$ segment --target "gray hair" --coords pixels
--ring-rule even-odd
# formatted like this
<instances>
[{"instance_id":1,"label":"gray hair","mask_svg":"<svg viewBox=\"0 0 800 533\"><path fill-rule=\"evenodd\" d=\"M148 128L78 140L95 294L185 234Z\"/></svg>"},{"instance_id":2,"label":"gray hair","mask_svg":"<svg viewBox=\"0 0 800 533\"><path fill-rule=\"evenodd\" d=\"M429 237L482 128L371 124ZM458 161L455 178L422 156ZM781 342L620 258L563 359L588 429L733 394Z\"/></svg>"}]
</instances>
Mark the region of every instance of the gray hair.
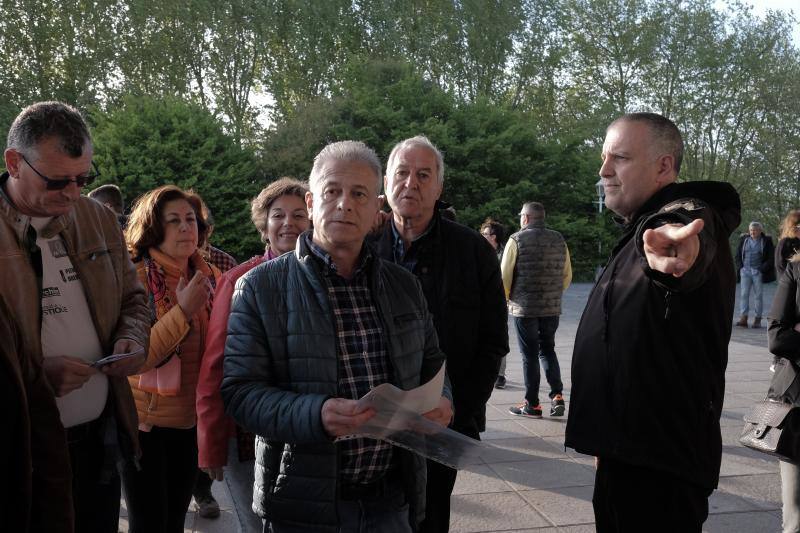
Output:
<instances>
[{"instance_id":1,"label":"gray hair","mask_svg":"<svg viewBox=\"0 0 800 533\"><path fill-rule=\"evenodd\" d=\"M526 202L523 206L522 210L520 214L530 216L534 219L539 220L545 218L545 209L542 203L538 202Z\"/></svg>"},{"instance_id":2,"label":"gray hair","mask_svg":"<svg viewBox=\"0 0 800 533\"><path fill-rule=\"evenodd\" d=\"M657 148L673 156L675 173L678 174L680 170L682 162L684 150L684 144L680 131L674 123L669 119L657 113L640 112L626 114L613 121L606 130L607 131L613 126L620 122L638 122L646 124L649 128L652 139Z\"/></svg>"},{"instance_id":3,"label":"gray hair","mask_svg":"<svg viewBox=\"0 0 800 533\"><path fill-rule=\"evenodd\" d=\"M443 155L435 145L424 135L419 135L403 140L395 145L392 150L387 161L387 170L386 175L391 176L396 163L396 159L400 151L409 148L423 147L432 151L435 155L437 166L437 180L442 185L444 177L444 168Z\"/></svg>"},{"instance_id":4,"label":"gray hair","mask_svg":"<svg viewBox=\"0 0 800 533\"><path fill-rule=\"evenodd\" d=\"M7 140L7 148L13 149L24 154L34 154L38 143L49 138L55 138L59 140L61 150L67 155L74 158L82 156L85 148L92 143L88 127L83 117L77 109L61 102L51 101L34 103L25 109L16 117L9 130Z\"/></svg>"},{"instance_id":5,"label":"gray hair","mask_svg":"<svg viewBox=\"0 0 800 533\"><path fill-rule=\"evenodd\" d=\"M318 180L322 177L321 173L326 163L331 160L337 161L358 162L364 163L375 173L377 184L377 192L381 191L382 182L381 169L382 169L380 161L375 151L362 142L350 140L346 140L328 144L315 156L309 180L309 187L312 191Z\"/></svg>"},{"instance_id":6,"label":"gray hair","mask_svg":"<svg viewBox=\"0 0 800 533\"><path fill-rule=\"evenodd\" d=\"M763 226L760 222L756 221L752 221L749 225L749 229L756 228L763 231Z\"/></svg>"}]
</instances>

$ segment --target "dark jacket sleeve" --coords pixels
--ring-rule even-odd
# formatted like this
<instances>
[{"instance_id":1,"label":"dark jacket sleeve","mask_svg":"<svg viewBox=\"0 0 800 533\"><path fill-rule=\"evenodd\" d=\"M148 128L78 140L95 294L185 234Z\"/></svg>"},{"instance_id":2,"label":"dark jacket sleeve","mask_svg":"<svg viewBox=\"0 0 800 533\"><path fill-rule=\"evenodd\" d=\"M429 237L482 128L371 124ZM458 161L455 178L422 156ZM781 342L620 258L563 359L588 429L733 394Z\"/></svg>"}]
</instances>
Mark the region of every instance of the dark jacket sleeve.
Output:
<instances>
[{"instance_id":1,"label":"dark jacket sleeve","mask_svg":"<svg viewBox=\"0 0 800 533\"><path fill-rule=\"evenodd\" d=\"M438 336L431 316L427 308L426 300L419 280L415 278L418 305L424 317L425 331L424 351L423 358L422 367L420 371L420 384L428 383L437 373L446 360L446 356L439 347ZM442 395L450 400L451 404L453 403L451 384L449 378L446 373Z\"/></svg>"},{"instance_id":2,"label":"dark jacket sleeve","mask_svg":"<svg viewBox=\"0 0 800 533\"><path fill-rule=\"evenodd\" d=\"M775 281L776 275L774 264L775 247L771 236L764 235L765 243L762 258L762 263L760 267L760 271L762 274L762 281L766 283Z\"/></svg>"},{"instance_id":3,"label":"dark jacket sleeve","mask_svg":"<svg viewBox=\"0 0 800 533\"><path fill-rule=\"evenodd\" d=\"M797 281L798 263L789 263L783 275L779 278L771 309L769 315L770 320L768 334L769 349L772 354L791 360L800 365L800 333L794 330L794 326L799 322L797 304Z\"/></svg>"},{"instance_id":4,"label":"dark jacket sleeve","mask_svg":"<svg viewBox=\"0 0 800 533\"><path fill-rule=\"evenodd\" d=\"M666 224L676 223L686 225L697 219L703 219L704 227L698 235L700 247L698 255L692 267L682 276L677 278L671 275L656 271L647 266L647 262L643 260L642 264L646 274L658 284L671 291L680 292L689 292L702 285L714 271L714 261L717 254L718 246L723 245L728 246L722 222L711 207L698 200L688 199L669 204L653 215L644 220L637 229L636 238L636 244L639 255L644 259L643 238L644 231L656 228ZM675 208L675 204L681 204L682 207Z\"/></svg>"},{"instance_id":5,"label":"dark jacket sleeve","mask_svg":"<svg viewBox=\"0 0 800 533\"><path fill-rule=\"evenodd\" d=\"M738 244L736 252L734 256L734 259L737 272L737 277L739 271L743 265L742 261L743 261L742 257L743 247L746 237L746 234L740 237Z\"/></svg>"},{"instance_id":6,"label":"dark jacket sleeve","mask_svg":"<svg viewBox=\"0 0 800 533\"><path fill-rule=\"evenodd\" d=\"M774 264L777 276L780 277L783 273L786 268L787 263L783 255L783 250L786 240L785 238L779 239L779 240L775 250L774 257Z\"/></svg>"},{"instance_id":7,"label":"dark jacket sleeve","mask_svg":"<svg viewBox=\"0 0 800 533\"><path fill-rule=\"evenodd\" d=\"M499 264L494 251L485 239L481 238L481 242L476 243L475 254L478 268L480 299L479 333L478 337L479 345L476 351L476 356L469 370L469 381L472 385L474 393L467 398L462 398L462 409L466 400L466 410L473 414L483 410L493 390L501 358L509 352L506 304ZM456 412L456 420L460 416Z\"/></svg>"},{"instance_id":8,"label":"dark jacket sleeve","mask_svg":"<svg viewBox=\"0 0 800 533\"><path fill-rule=\"evenodd\" d=\"M275 362L270 349L264 324L259 312L258 299L275 296L265 290L256 290L250 275L239 279L233 296L225 346L221 392L228 414L247 429L270 440L295 443L319 442L331 440L323 428L321 417L322 404L329 398L323 394L303 394L279 388Z\"/></svg>"}]
</instances>

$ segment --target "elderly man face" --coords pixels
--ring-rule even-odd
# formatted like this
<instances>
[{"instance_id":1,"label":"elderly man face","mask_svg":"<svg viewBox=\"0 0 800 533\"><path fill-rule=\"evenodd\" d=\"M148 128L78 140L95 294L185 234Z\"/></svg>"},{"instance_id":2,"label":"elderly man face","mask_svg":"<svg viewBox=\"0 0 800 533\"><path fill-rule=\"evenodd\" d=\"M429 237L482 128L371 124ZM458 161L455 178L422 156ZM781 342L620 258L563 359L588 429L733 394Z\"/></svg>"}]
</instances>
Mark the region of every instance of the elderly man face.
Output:
<instances>
[{"instance_id":1,"label":"elderly man face","mask_svg":"<svg viewBox=\"0 0 800 533\"><path fill-rule=\"evenodd\" d=\"M378 177L370 166L363 162L331 159L323 165L319 178L312 183L312 191L306 194L306 203L314 225L313 240L328 251L332 247L360 246L371 227L380 206L380 200L378 196Z\"/></svg>"},{"instance_id":2,"label":"elderly man face","mask_svg":"<svg viewBox=\"0 0 800 533\"><path fill-rule=\"evenodd\" d=\"M387 169L387 174L384 179L384 184L389 204L393 212L404 218L429 218L433 215L436 203L442 192L442 184L439 180L436 155L429 148L422 146L411 146L398 152L394 159L392 168Z\"/></svg>"},{"instance_id":3,"label":"elderly man face","mask_svg":"<svg viewBox=\"0 0 800 533\"><path fill-rule=\"evenodd\" d=\"M622 120L616 123L608 129L603 147L600 174L605 193L605 206L624 218L631 218L641 206L662 187L675 179L672 156L665 154L659 154L653 140L649 125L643 122Z\"/></svg>"},{"instance_id":4,"label":"elderly man face","mask_svg":"<svg viewBox=\"0 0 800 533\"><path fill-rule=\"evenodd\" d=\"M33 150L23 153L13 149L7 149L5 153L6 166L13 181L10 194L15 205L21 213L31 216L44 217L59 216L68 213L80 196L81 186L87 182L86 177L92 174L92 159L93 151L91 145L87 144L80 157L71 157L62 150L60 140L54 137L48 137L39 142Z\"/></svg>"},{"instance_id":5,"label":"elderly man face","mask_svg":"<svg viewBox=\"0 0 800 533\"><path fill-rule=\"evenodd\" d=\"M751 225L749 228L749 234L751 238L756 239L760 238L760 237L762 233L762 228L759 226L755 225Z\"/></svg>"}]
</instances>

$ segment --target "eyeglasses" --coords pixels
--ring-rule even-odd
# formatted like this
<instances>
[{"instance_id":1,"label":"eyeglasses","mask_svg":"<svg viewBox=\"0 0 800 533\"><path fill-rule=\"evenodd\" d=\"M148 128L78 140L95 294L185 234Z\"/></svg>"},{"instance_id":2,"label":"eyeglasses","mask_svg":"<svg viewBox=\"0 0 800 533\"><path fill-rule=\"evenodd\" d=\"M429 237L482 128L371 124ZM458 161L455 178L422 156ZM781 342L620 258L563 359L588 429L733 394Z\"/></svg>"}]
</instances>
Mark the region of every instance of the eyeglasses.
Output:
<instances>
[{"instance_id":1,"label":"eyeglasses","mask_svg":"<svg viewBox=\"0 0 800 533\"><path fill-rule=\"evenodd\" d=\"M91 163L94 173L86 175L78 176L74 179L53 179L46 176L40 172L28 161L24 155L20 153L21 157L36 174L45 181L47 190L64 190L69 184L74 183L80 188L87 185L90 185L100 174L94 162Z\"/></svg>"}]
</instances>

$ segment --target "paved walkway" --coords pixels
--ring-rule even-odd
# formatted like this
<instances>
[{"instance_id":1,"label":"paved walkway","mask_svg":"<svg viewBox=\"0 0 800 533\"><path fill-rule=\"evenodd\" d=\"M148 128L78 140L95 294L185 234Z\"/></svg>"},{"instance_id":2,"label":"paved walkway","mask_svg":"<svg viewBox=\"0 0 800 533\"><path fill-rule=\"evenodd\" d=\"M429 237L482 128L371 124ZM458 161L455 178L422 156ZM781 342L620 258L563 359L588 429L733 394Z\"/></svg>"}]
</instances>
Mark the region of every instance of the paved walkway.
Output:
<instances>
[{"instance_id":1,"label":"paved walkway","mask_svg":"<svg viewBox=\"0 0 800 533\"><path fill-rule=\"evenodd\" d=\"M508 407L521 401L523 393L521 362L513 327L511 327L511 347L507 367L508 385L505 390L495 390L487 408L487 429L483 439L499 446L526 453L530 458L525 461L491 464L460 472L452 499L451 532L456 533L498 532L535 533L594 533L591 497L594 478L593 459L563 448L565 419L526 419L508 414ZM777 462L738 445L738 436L742 426L742 416L752 402L762 399L771 377L768 368L771 357L767 351L765 329L757 330L735 328L730 347L724 410L722 416L723 455L719 488L710 499L710 515L703 532L736 533L780 531L780 482ZM575 284L566 292L562 319L556 338L556 349L561 364L566 398L569 406L570 370L573 339L591 284ZM201 533L238 532L239 523L224 484L215 483L213 489L223 509L223 516L216 520L204 520L192 512L187 514L186 531ZM775 283L766 287L764 313L768 314ZM543 387L541 397L547 397Z\"/></svg>"}]
</instances>

